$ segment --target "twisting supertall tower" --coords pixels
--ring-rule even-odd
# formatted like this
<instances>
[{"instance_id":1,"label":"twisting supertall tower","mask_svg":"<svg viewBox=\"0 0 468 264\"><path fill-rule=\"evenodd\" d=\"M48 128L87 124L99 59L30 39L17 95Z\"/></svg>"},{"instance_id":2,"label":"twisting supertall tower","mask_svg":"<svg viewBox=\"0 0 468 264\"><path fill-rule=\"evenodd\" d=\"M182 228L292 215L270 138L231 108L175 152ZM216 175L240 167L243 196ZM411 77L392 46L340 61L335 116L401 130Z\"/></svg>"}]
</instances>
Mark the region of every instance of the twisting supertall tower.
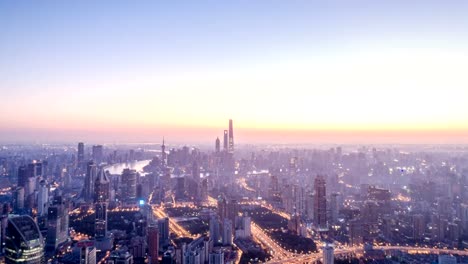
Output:
<instances>
[{"instance_id":1,"label":"twisting supertall tower","mask_svg":"<svg viewBox=\"0 0 468 264\"><path fill-rule=\"evenodd\" d=\"M233 126L233 122L231 118L229 121L229 152L234 152L234 143Z\"/></svg>"}]
</instances>

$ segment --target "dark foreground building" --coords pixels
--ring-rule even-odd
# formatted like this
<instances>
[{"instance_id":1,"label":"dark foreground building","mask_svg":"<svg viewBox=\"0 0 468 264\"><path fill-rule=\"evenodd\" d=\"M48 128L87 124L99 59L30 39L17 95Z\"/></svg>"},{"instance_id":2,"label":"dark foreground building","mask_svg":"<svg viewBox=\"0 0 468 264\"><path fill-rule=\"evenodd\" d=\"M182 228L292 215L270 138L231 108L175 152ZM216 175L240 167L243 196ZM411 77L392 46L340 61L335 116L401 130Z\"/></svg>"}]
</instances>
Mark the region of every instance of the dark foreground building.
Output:
<instances>
[{"instance_id":1,"label":"dark foreground building","mask_svg":"<svg viewBox=\"0 0 468 264\"><path fill-rule=\"evenodd\" d=\"M44 241L37 225L31 217L26 215L9 218L6 230L5 249L5 256L6 264L14 264L18 263L27 264L41 264L45 263L44 254Z\"/></svg>"}]
</instances>

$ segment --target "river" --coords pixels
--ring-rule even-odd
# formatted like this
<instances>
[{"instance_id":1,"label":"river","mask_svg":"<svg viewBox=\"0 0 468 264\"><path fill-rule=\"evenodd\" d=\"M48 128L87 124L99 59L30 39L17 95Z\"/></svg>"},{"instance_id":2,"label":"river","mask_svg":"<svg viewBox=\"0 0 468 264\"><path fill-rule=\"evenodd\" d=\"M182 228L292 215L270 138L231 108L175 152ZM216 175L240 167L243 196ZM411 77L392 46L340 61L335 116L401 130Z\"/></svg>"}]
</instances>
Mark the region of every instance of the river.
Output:
<instances>
[{"instance_id":1,"label":"river","mask_svg":"<svg viewBox=\"0 0 468 264\"><path fill-rule=\"evenodd\" d=\"M123 170L127 168L135 170L141 174L145 174L143 172L143 168L147 165L148 165L151 160L147 159L149 160L144 160L131 162L127 163L118 163L111 165L106 166L104 170L108 170L111 175L120 174L121 174Z\"/></svg>"}]
</instances>

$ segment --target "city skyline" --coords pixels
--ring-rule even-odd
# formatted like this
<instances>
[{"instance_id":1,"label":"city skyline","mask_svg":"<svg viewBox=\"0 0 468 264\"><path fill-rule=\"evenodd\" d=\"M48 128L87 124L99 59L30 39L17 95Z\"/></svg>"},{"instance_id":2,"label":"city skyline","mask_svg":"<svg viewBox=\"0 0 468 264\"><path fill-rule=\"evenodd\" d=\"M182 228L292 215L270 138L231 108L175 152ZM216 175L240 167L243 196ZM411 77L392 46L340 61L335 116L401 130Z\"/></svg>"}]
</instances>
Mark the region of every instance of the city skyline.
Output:
<instances>
[{"instance_id":1,"label":"city skyline","mask_svg":"<svg viewBox=\"0 0 468 264\"><path fill-rule=\"evenodd\" d=\"M132 5L122 2L101 2L59 3L46 1L41 3L27 2L22 3L4 2L0 4L1 41L0 46L0 93L3 99L0 108L0 137L3 142L60 141L157 142L164 134L179 142L208 143L221 134L227 119L235 119L238 142L251 143L462 143L468 143L468 109L465 105L468 84L464 71L468 66L467 5L459 1L438 2L434 1L377 3L371 1L315 3L288 3L280 1L264 1L215 4L211 2L174 4L147 2Z\"/></svg>"}]
</instances>

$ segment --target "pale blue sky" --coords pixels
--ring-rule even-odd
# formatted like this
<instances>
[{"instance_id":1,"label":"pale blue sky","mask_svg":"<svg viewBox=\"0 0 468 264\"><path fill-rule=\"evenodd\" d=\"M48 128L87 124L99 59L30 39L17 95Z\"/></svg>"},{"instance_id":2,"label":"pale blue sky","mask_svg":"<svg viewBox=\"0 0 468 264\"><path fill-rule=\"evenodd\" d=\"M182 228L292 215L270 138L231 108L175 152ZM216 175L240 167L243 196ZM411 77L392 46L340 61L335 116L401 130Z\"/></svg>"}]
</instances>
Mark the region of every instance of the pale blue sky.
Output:
<instances>
[{"instance_id":1,"label":"pale blue sky","mask_svg":"<svg viewBox=\"0 0 468 264\"><path fill-rule=\"evenodd\" d=\"M157 131L157 127L177 127L185 125L215 126L231 117L238 120L239 127L250 128L254 122L263 128L308 128L319 127L340 129L351 125L341 122L350 118L339 118L341 112L331 113L330 118L314 119L315 110L304 114L303 108L295 108L296 100L323 95L322 102L342 102L343 112L357 104L366 104L362 96L354 103L334 99L341 94L366 93L374 88L386 94L394 89L389 85L376 86L368 81L365 72L375 64L395 58L396 62L382 63L386 66L374 74L401 86L392 98L406 97L403 86L414 89L407 100L415 103L431 83L429 102L436 103L442 91L455 95L455 105L448 96L441 98L442 114L429 112L437 117L431 125L424 120L420 125L426 128L443 128L447 123L467 121L457 116L468 112L467 107L450 108L459 103L467 87L459 70L468 52L468 1L462 1L228 1L16 1L2 0L0 4L0 94L3 99L0 108L0 135L13 139L31 134L39 129L61 135L83 127L92 132L94 123L105 124L116 129L131 126ZM374 117L354 120L357 125L370 126L380 117L387 118L377 128L396 125L403 127L424 118L424 111L420 110L401 123L397 121L401 112L394 116L383 110ZM349 83L334 83L333 88L321 87L327 80L309 80L307 68L320 71L323 64L329 70L320 74L336 79L355 68L361 69L355 74L360 78ZM419 59L429 58L428 69L413 73L419 77L415 82L401 70L392 76L392 71L406 65L406 57L415 68ZM431 80L432 76L442 70L444 78L456 80L455 85L446 87L441 80ZM277 112L282 98L289 99L290 111ZM245 100L244 106L228 101L228 93L238 102ZM275 76L288 71L293 72L276 80ZM61 122L61 130L50 123L54 121ZM356 111L356 115L366 115L364 108ZM256 107L252 116L245 107ZM261 87L284 82L284 86ZM283 94L291 91L296 92L288 98ZM387 103L384 99L375 97L378 103ZM217 109L202 107L213 103ZM305 80L292 87L298 79ZM142 100L144 107L134 102ZM129 109L121 110L126 103ZM420 106L426 110L428 103ZM335 68L343 68L337 74Z\"/></svg>"}]
</instances>

